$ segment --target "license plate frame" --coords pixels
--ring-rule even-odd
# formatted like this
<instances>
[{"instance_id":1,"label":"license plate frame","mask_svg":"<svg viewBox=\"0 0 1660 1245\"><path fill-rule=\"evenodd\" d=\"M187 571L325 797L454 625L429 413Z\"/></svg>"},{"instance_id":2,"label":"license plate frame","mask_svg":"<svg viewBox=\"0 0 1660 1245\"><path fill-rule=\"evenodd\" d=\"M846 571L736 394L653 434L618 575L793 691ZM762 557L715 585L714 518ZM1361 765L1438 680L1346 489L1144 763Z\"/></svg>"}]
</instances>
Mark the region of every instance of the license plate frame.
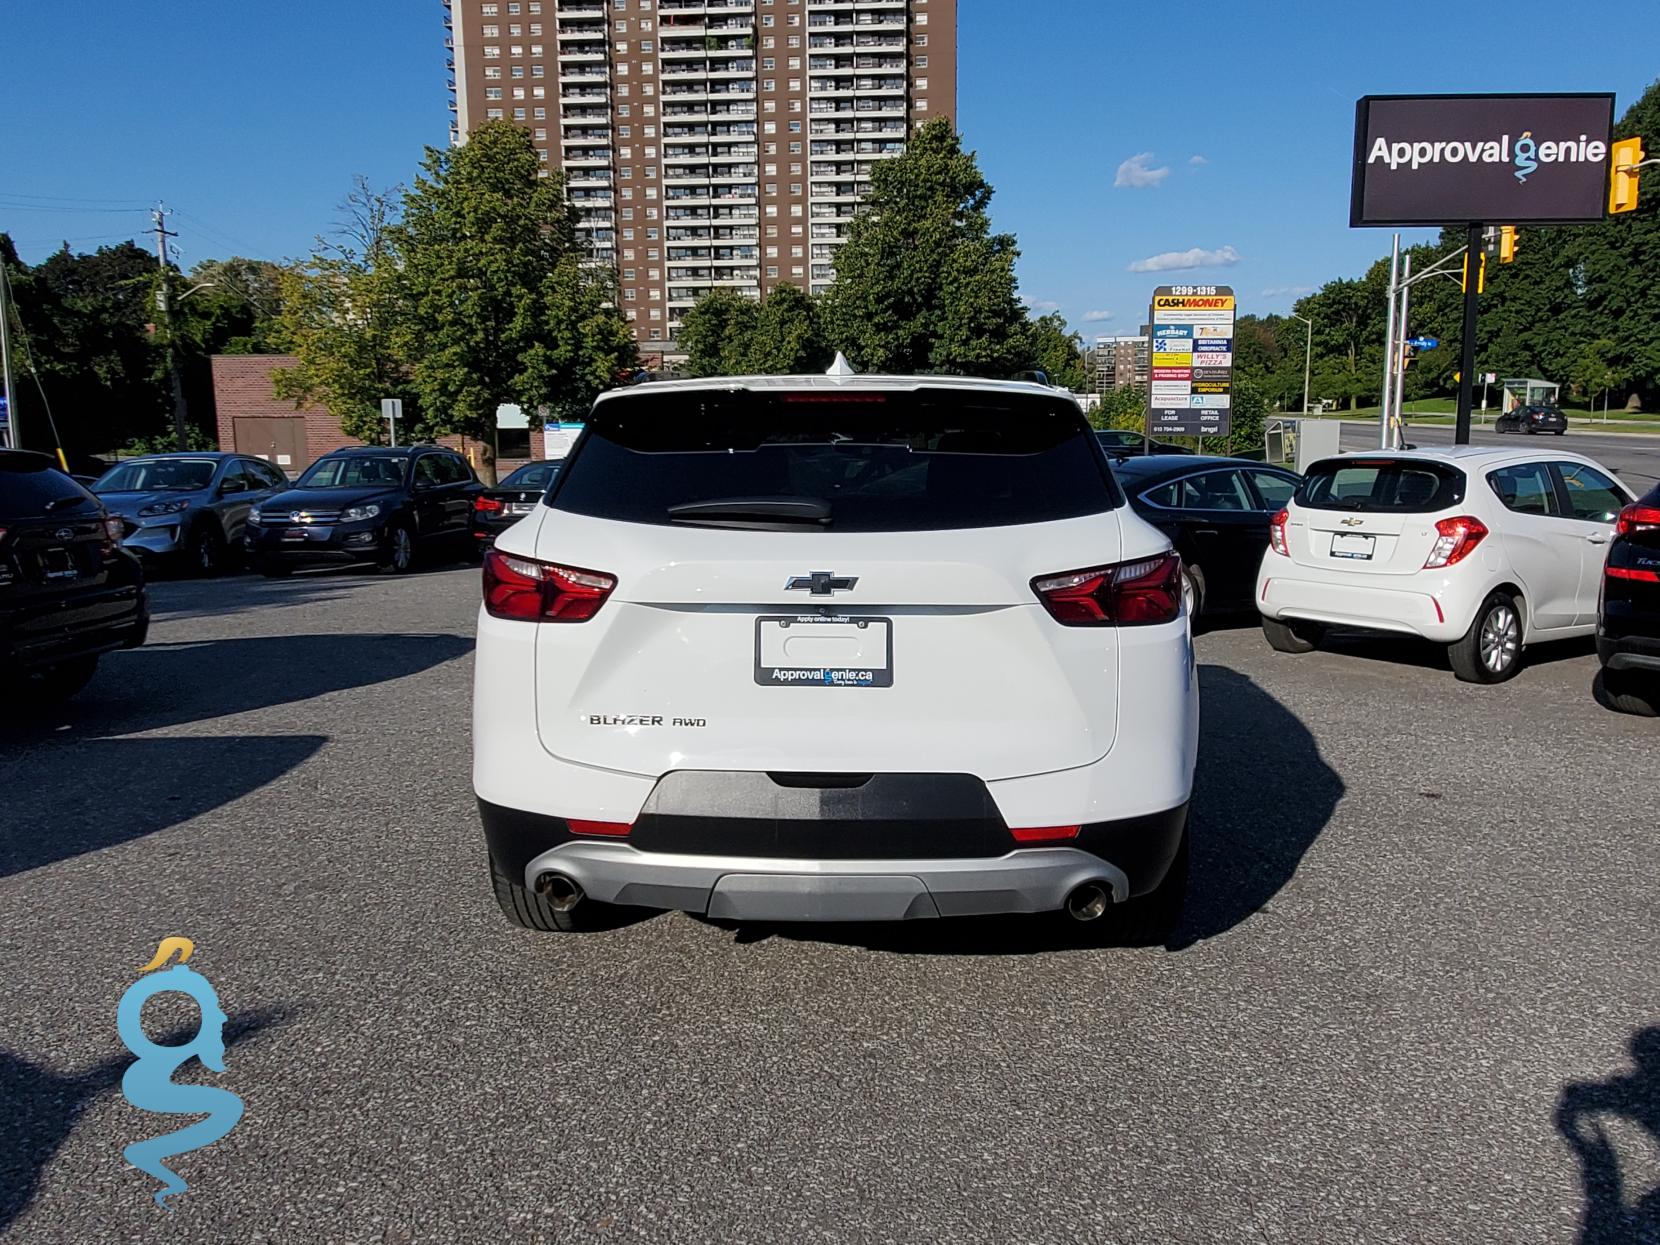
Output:
<instances>
[{"instance_id":1,"label":"license plate frame","mask_svg":"<svg viewBox=\"0 0 1660 1245\"><path fill-rule=\"evenodd\" d=\"M281 539L284 541L306 541L309 537L309 529L303 527L295 528L291 527L284 530Z\"/></svg>"},{"instance_id":2,"label":"license plate frame","mask_svg":"<svg viewBox=\"0 0 1660 1245\"><path fill-rule=\"evenodd\" d=\"M71 580L79 578L80 574L72 550L64 546L51 546L39 551L37 558L43 579L52 581Z\"/></svg>"},{"instance_id":3,"label":"license plate frame","mask_svg":"<svg viewBox=\"0 0 1660 1245\"><path fill-rule=\"evenodd\" d=\"M1334 532L1332 536L1330 555L1334 558L1357 561L1370 561L1374 557L1376 545L1375 535L1363 533Z\"/></svg>"},{"instance_id":4,"label":"license plate frame","mask_svg":"<svg viewBox=\"0 0 1660 1245\"><path fill-rule=\"evenodd\" d=\"M775 614L757 616L754 637L754 681L759 686L882 688L893 686L893 618L886 616L836 614ZM845 627L866 634L846 638L873 639L882 654L880 667L865 659L853 664L818 663L783 660L783 638L778 633L797 626L822 634L822 639L841 639L833 633Z\"/></svg>"}]
</instances>

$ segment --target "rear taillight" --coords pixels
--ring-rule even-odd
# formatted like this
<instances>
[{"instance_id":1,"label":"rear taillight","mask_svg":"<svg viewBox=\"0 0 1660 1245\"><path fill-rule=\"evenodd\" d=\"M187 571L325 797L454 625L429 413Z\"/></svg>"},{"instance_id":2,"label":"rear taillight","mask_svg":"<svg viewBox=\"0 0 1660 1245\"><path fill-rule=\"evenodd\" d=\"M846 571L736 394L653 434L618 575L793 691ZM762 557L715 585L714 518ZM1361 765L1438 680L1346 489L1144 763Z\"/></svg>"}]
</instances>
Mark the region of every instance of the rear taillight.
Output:
<instances>
[{"instance_id":1,"label":"rear taillight","mask_svg":"<svg viewBox=\"0 0 1660 1245\"><path fill-rule=\"evenodd\" d=\"M1273 517L1270 522L1270 547L1274 553L1283 556L1289 556L1286 528L1289 518L1289 512L1287 508L1282 508Z\"/></svg>"},{"instance_id":2,"label":"rear taillight","mask_svg":"<svg viewBox=\"0 0 1660 1245\"><path fill-rule=\"evenodd\" d=\"M484 496L476 496L473 502L473 509L477 512L501 512L504 508L504 504L501 500Z\"/></svg>"},{"instance_id":3,"label":"rear taillight","mask_svg":"<svg viewBox=\"0 0 1660 1245\"><path fill-rule=\"evenodd\" d=\"M107 540L112 544L120 544L124 536L124 529L123 522L118 516L106 515L103 519L103 526ZM0 535L3 535L3 529L0 529Z\"/></svg>"},{"instance_id":4,"label":"rear taillight","mask_svg":"<svg viewBox=\"0 0 1660 1245\"><path fill-rule=\"evenodd\" d=\"M483 569L483 598L486 611L496 618L541 622L582 622L593 617L616 586L616 578L604 573L556 565L492 549L486 552Z\"/></svg>"},{"instance_id":5,"label":"rear taillight","mask_svg":"<svg viewBox=\"0 0 1660 1245\"><path fill-rule=\"evenodd\" d=\"M1644 505L1640 503L1632 503L1621 510L1616 519L1615 532L1616 536L1624 536L1637 531L1660 528L1660 508Z\"/></svg>"},{"instance_id":6,"label":"rear taillight","mask_svg":"<svg viewBox=\"0 0 1660 1245\"><path fill-rule=\"evenodd\" d=\"M1472 516L1458 516L1437 521L1436 526L1438 537L1424 564L1424 569L1432 569L1452 566L1468 555L1489 533L1489 529L1478 519Z\"/></svg>"},{"instance_id":7,"label":"rear taillight","mask_svg":"<svg viewBox=\"0 0 1660 1245\"><path fill-rule=\"evenodd\" d=\"M1051 615L1060 623L1071 626L1118 626L1147 625L1171 622L1179 616L1181 604L1181 564L1178 555L1168 551L1150 558L1042 577L1032 580L1032 588Z\"/></svg>"},{"instance_id":8,"label":"rear taillight","mask_svg":"<svg viewBox=\"0 0 1660 1245\"><path fill-rule=\"evenodd\" d=\"M1660 583L1660 572L1637 568L1607 566L1605 572L1607 577L1613 579Z\"/></svg>"}]
</instances>

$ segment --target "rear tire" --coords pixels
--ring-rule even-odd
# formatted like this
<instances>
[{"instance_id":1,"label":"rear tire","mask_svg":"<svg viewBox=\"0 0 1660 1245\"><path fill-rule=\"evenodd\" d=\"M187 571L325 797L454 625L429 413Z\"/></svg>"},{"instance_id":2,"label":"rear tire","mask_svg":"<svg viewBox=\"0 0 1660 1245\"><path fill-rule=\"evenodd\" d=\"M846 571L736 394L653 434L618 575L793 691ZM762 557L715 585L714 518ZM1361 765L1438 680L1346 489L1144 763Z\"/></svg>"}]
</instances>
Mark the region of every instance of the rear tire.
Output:
<instances>
[{"instance_id":1,"label":"rear tire","mask_svg":"<svg viewBox=\"0 0 1660 1245\"><path fill-rule=\"evenodd\" d=\"M1271 648L1279 652L1291 654L1305 654L1318 648L1324 629L1312 624L1303 623L1289 624L1263 615L1262 626L1264 636Z\"/></svg>"},{"instance_id":2,"label":"rear tire","mask_svg":"<svg viewBox=\"0 0 1660 1245\"><path fill-rule=\"evenodd\" d=\"M1598 671L1593 687L1593 694L1599 703L1616 712L1641 717L1660 717L1660 677L1638 678L1625 671L1612 671L1604 668Z\"/></svg>"},{"instance_id":3,"label":"rear tire","mask_svg":"<svg viewBox=\"0 0 1660 1245\"><path fill-rule=\"evenodd\" d=\"M1457 678L1462 681L1481 684L1496 684L1512 678L1521 669L1523 652L1521 615L1516 602L1510 595L1501 591L1492 593L1482 604L1465 635L1447 647L1448 657Z\"/></svg>"},{"instance_id":4,"label":"rear tire","mask_svg":"<svg viewBox=\"0 0 1660 1245\"><path fill-rule=\"evenodd\" d=\"M492 884L496 899L504 915L511 924L541 932L571 933L604 928L614 923L615 906L584 898L572 909L562 912L555 909L539 894L526 888L500 870L492 856L489 861Z\"/></svg>"}]
</instances>

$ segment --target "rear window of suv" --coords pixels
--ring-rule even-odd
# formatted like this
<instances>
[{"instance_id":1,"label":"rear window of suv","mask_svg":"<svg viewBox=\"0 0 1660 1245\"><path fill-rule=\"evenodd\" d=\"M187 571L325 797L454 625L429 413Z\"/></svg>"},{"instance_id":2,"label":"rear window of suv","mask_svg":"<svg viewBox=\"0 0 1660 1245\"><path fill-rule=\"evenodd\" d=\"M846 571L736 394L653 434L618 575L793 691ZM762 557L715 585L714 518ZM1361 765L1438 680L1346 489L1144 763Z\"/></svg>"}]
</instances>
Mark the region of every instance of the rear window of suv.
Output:
<instances>
[{"instance_id":1,"label":"rear window of suv","mask_svg":"<svg viewBox=\"0 0 1660 1245\"><path fill-rule=\"evenodd\" d=\"M1458 469L1435 461L1411 459L1334 459L1317 462L1308 470L1296 496L1296 504L1305 508L1361 512L1430 513L1458 504L1464 497L1467 477Z\"/></svg>"},{"instance_id":2,"label":"rear window of suv","mask_svg":"<svg viewBox=\"0 0 1660 1245\"><path fill-rule=\"evenodd\" d=\"M55 512L64 513L97 503L80 484L50 465L43 455L0 453L0 516L11 518L36 517Z\"/></svg>"},{"instance_id":3,"label":"rear window of suv","mask_svg":"<svg viewBox=\"0 0 1660 1245\"><path fill-rule=\"evenodd\" d=\"M760 393L741 391L639 393L599 403L555 482L547 504L570 513L638 523L709 523L716 526L811 527L839 531L914 531L1014 525L1065 519L1111 510L1121 498L1086 422L1075 403L1026 395L923 388L917 391ZM768 502L798 509L794 518L767 519Z\"/></svg>"}]
</instances>

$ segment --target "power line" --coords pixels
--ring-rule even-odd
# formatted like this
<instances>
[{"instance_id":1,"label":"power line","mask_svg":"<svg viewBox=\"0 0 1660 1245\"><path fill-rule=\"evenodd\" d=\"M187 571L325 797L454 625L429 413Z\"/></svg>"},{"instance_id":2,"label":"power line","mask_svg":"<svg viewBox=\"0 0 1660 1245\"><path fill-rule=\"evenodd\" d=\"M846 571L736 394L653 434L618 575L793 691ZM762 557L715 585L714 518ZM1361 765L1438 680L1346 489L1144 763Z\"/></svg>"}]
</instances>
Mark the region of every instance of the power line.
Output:
<instances>
[{"instance_id":1,"label":"power line","mask_svg":"<svg viewBox=\"0 0 1660 1245\"><path fill-rule=\"evenodd\" d=\"M130 206L135 210L148 210L148 205L142 201L112 198L80 198L68 196L44 195L5 191L0 193L0 197L45 201L52 201L73 203Z\"/></svg>"},{"instance_id":2,"label":"power line","mask_svg":"<svg viewBox=\"0 0 1660 1245\"><path fill-rule=\"evenodd\" d=\"M60 205L46 205L0 201L0 208L7 212L37 212L61 215L98 214L131 214L142 213L146 209L136 208L87 207L72 207Z\"/></svg>"}]
</instances>

